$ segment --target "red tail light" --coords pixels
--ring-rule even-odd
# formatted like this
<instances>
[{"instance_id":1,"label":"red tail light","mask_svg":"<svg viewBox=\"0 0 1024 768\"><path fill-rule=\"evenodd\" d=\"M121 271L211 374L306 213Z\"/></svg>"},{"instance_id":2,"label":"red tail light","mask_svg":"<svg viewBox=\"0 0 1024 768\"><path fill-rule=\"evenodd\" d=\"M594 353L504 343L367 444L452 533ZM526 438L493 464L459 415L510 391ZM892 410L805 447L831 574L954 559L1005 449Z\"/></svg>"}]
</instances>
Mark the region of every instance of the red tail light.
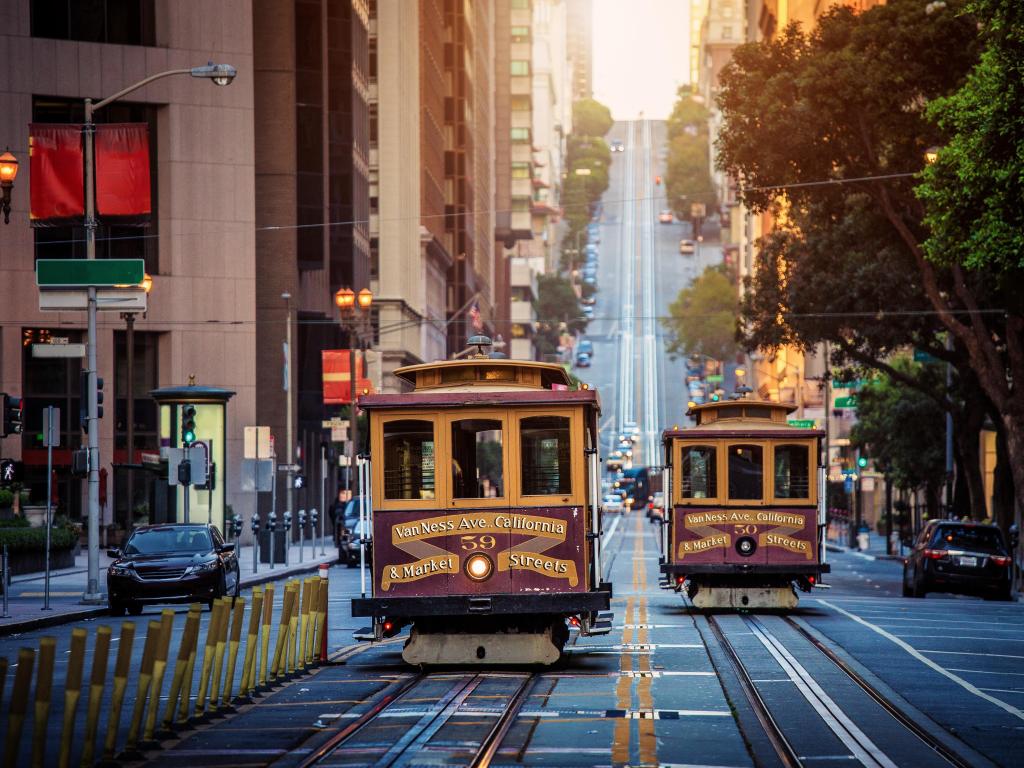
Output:
<instances>
[{"instance_id":1,"label":"red tail light","mask_svg":"<svg viewBox=\"0 0 1024 768\"><path fill-rule=\"evenodd\" d=\"M1006 556L993 556L989 559L997 566L1004 567L1009 566L1011 562L1011 558Z\"/></svg>"},{"instance_id":2,"label":"red tail light","mask_svg":"<svg viewBox=\"0 0 1024 768\"><path fill-rule=\"evenodd\" d=\"M580 621L578 617L574 616L572 616L569 621L572 626L576 627L580 626Z\"/></svg>"},{"instance_id":3,"label":"red tail light","mask_svg":"<svg viewBox=\"0 0 1024 768\"><path fill-rule=\"evenodd\" d=\"M685 576L677 576L676 580L677 584L683 584L685 580Z\"/></svg>"},{"instance_id":4,"label":"red tail light","mask_svg":"<svg viewBox=\"0 0 1024 768\"><path fill-rule=\"evenodd\" d=\"M930 559L938 560L944 558L947 554L946 550L924 549L924 556Z\"/></svg>"},{"instance_id":5,"label":"red tail light","mask_svg":"<svg viewBox=\"0 0 1024 768\"><path fill-rule=\"evenodd\" d=\"M812 585L816 583L816 577L812 575L807 577L810 584L812 584Z\"/></svg>"},{"instance_id":6,"label":"red tail light","mask_svg":"<svg viewBox=\"0 0 1024 768\"><path fill-rule=\"evenodd\" d=\"M384 631L387 632L391 632L394 627L394 626L393 622L389 621L385 621L383 627Z\"/></svg>"}]
</instances>

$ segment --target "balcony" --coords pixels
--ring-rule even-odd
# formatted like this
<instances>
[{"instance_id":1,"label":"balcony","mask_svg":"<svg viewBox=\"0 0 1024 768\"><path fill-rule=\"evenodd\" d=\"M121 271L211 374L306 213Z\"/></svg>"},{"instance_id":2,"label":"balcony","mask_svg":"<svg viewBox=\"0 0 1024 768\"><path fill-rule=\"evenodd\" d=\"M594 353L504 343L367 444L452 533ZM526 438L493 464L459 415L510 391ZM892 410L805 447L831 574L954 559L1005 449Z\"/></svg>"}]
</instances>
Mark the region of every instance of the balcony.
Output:
<instances>
[{"instance_id":1,"label":"balcony","mask_svg":"<svg viewBox=\"0 0 1024 768\"><path fill-rule=\"evenodd\" d=\"M510 318L511 322L526 325L531 325L536 319L536 314L531 302L513 299L510 303Z\"/></svg>"},{"instance_id":2,"label":"balcony","mask_svg":"<svg viewBox=\"0 0 1024 768\"><path fill-rule=\"evenodd\" d=\"M530 295L534 297L538 296L537 291L536 272L525 258L513 258L510 263L510 268L509 285L513 288L529 288Z\"/></svg>"}]
</instances>

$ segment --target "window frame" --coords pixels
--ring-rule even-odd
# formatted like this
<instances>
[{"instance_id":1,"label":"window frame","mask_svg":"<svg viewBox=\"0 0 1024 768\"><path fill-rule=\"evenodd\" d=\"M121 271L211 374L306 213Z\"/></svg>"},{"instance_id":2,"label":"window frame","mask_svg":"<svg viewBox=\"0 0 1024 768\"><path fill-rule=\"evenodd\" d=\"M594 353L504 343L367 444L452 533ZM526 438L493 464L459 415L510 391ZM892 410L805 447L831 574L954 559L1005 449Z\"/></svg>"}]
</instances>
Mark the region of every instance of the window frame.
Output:
<instances>
[{"instance_id":1,"label":"window frame","mask_svg":"<svg viewBox=\"0 0 1024 768\"><path fill-rule=\"evenodd\" d=\"M447 466L443 474L444 480L444 500L447 504L447 508L454 509L489 507L507 508L513 505L514 492L510 478L511 459L513 439L509 431L510 415L508 409L469 409L438 414L442 423L443 455ZM505 493L502 497L486 498L454 498L451 475L452 448L451 429L453 423L473 419L483 419L500 421L502 434L502 466L505 485ZM435 477L438 470L435 465Z\"/></svg>"},{"instance_id":2,"label":"window frame","mask_svg":"<svg viewBox=\"0 0 1024 768\"><path fill-rule=\"evenodd\" d=\"M724 481L723 490L725 503L731 506L771 506L774 492L772 485L774 466L774 455L771 449L772 443L771 439L743 437L726 439L721 441L721 451L720 455L725 457L720 471L724 473ZM729 494L729 471L728 464L729 448L738 446L760 447L762 452L762 481L761 486L762 494L760 499L733 499Z\"/></svg>"},{"instance_id":3,"label":"window frame","mask_svg":"<svg viewBox=\"0 0 1024 768\"><path fill-rule=\"evenodd\" d=\"M817 505L818 479L817 438L805 438L795 437L774 440L770 441L771 445L770 465L771 469L769 480L770 504L774 506L805 506L811 504ZM777 497L775 491L775 449L782 446L803 446L808 452L808 496L804 498L785 498Z\"/></svg>"},{"instance_id":4,"label":"window frame","mask_svg":"<svg viewBox=\"0 0 1024 768\"><path fill-rule=\"evenodd\" d=\"M676 440L672 453L672 495L674 504L689 505L710 505L719 506L723 503L722 492L722 479L721 440L716 439L704 440L695 438L684 440ZM683 448L708 447L715 451L715 479L717 492L715 496L706 498L691 498L682 496L682 483L683 475L682 458Z\"/></svg>"},{"instance_id":5,"label":"window frame","mask_svg":"<svg viewBox=\"0 0 1024 768\"><path fill-rule=\"evenodd\" d=\"M585 501L586 482L581 437L583 429L582 412L580 408L567 406L561 407L510 410L510 424L515 427L512 439L514 458L514 481L511 486L512 506L521 507L542 507L584 505ZM522 488L522 451L521 428L523 419L535 417L569 417L570 445L570 492L566 494L524 494Z\"/></svg>"},{"instance_id":6,"label":"window frame","mask_svg":"<svg viewBox=\"0 0 1024 768\"><path fill-rule=\"evenodd\" d=\"M444 452L439 433L439 425L442 418L440 414L417 411L396 412L392 411L385 413L371 413L371 438L373 446L379 446L379 459L372 462L371 495L371 507L385 511L443 509L447 487L447 474L438 475L437 457ZM428 422L433 424L435 452L435 495L433 499L387 499L384 490L384 425L389 422L410 420Z\"/></svg>"}]
</instances>

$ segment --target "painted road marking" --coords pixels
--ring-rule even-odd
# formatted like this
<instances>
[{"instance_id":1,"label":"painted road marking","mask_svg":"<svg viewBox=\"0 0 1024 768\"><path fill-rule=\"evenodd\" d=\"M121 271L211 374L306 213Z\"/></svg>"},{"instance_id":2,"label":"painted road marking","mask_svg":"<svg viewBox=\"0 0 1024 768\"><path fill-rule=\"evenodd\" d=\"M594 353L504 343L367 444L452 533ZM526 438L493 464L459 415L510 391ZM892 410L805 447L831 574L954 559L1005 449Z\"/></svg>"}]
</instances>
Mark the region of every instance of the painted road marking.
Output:
<instances>
[{"instance_id":1,"label":"painted road marking","mask_svg":"<svg viewBox=\"0 0 1024 768\"><path fill-rule=\"evenodd\" d=\"M996 697L992 696L923 655L923 653L936 653L932 651L920 651L899 638L878 626L825 600L818 599L817 602L842 614L868 628L897 645L909 654L935 671L956 683L969 692L993 704L1019 719L1024 720L1024 711L1007 703ZM977 654L963 653L958 655L979 655ZM1015 658L1024 658L1017 655Z\"/></svg>"},{"instance_id":2,"label":"painted road marking","mask_svg":"<svg viewBox=\"0 0 1024 768\"><path fill-rule=\"evenodd\" d=\"M1003 658L1024 659L1024 656L1018 655L986 653L970 651L965 652L944 650L934 650L920 649L920 653L951 655L962 655L982 657Z\"/></svg>"}]
</instances>

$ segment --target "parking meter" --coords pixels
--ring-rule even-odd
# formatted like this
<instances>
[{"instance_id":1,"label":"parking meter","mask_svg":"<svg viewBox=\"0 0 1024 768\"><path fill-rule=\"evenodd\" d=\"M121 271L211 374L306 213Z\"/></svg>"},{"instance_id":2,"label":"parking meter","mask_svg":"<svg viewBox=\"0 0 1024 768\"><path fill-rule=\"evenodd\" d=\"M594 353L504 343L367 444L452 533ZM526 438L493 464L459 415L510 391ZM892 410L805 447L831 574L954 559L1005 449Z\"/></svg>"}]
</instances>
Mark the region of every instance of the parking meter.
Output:
<instances>
[{"instance_id":1,"label":"parking meter","mask_svg":"<svg viewBox=\"0 0 1024 768\"><path fill-rule=\"evenodd\" d=\"M286 510L283 514L283 526L282 526L284 538L284 564L287 566L289 562L289 551L291 542L292 526L292 512Z\"/></svg>"},{"instance_id":2,"label":"parking meter","mask_svg":"<svg viewBox=\"0 0 1024 768\"><path fill-rule=\"evenodd\" d=\"M311 557L315 556L315 544L316 528L318 520L318 512L316 508L311 509L309 514L310 522L310 531Z\"/></svg>"},{"instance_id":3,"label":"parking meter","mask_svg":"<svg viewBox=\"0 0 1024 768\"><path fill-rule=\"evenodd\" d=\"M253 535L253 574L257 573L258 569L258 557L259 541L260 521L258 513L254 511L251 520L251 528Z\"/></svg>"},{"instance_id":4,"label":"parking meter","mask_svg":"<svg viewBox=\"0 0 1024 768\"><path fill-rule=\"evenodd\" d=\"M304 547L305 525L307 516L305 509L300 509L298 512L298 524L300 541L299 542L300 546L299 553L299 563L303 562L304 556Z\"/></svg>"},{"instance_id":5,"label":"parking meter","mask_svg":"<svg viewBox=\"0 0 1024 768\"><path fill-rule=\"evenodd\" d=\"M269 543L269 558L270 568L273 569L275 564L275 538L278 522L276 511L272 510L268 517L268 527L269 535L268 539Z\"/></svg>"}]
</instances>

